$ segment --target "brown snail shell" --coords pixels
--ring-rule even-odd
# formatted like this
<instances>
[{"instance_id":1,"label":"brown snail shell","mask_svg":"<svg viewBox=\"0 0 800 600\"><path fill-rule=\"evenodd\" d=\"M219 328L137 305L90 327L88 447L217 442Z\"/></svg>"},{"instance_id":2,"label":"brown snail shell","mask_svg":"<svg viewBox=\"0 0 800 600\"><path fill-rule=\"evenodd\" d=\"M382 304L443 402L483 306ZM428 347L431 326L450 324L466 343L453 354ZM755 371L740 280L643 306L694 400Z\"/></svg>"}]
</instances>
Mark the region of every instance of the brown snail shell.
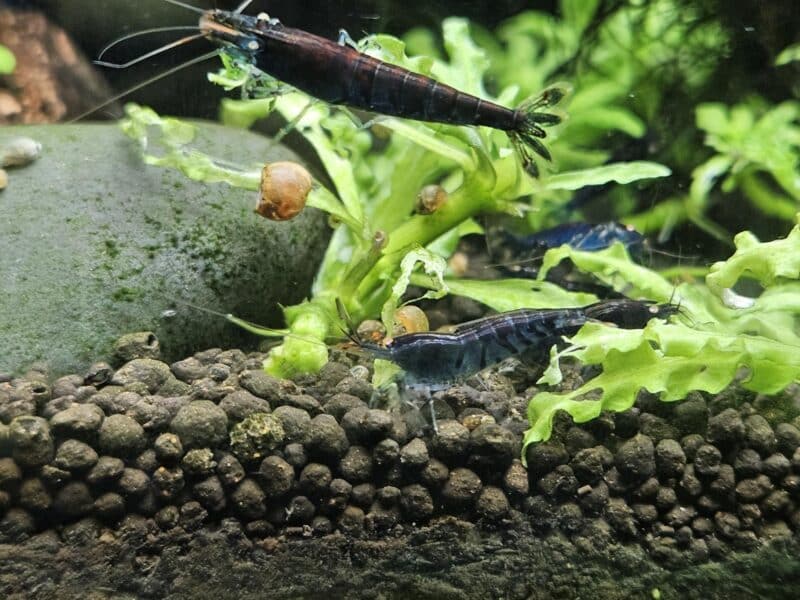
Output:
<instances>
[{"instance_id":1,"label":"brown snail shell","mask_svg":"<svg viewBox=\"0 0 800 600\"><path fill-rule=\"evenodd\" d=\"M424 186L420 191L417 197L416 205L415 209L418 214L427 215L434 213L447 201L448 195L447 191L440 185L433 184Z\"/></svg>"},{"instance_id":2,"label":"brown snail shell","mask_svg":"<svg viewBox=\"0 0 800 600\"><path fill-rule=\"evenodd\" d=\"M418 307L414 305L406 305L399 308L395 311L394 319L396 324L394 334L396 336L405 333L415 333L429 330L429 322L426 314Z\"/></svg>"},{"instance_id":3,"label":"brown snail shell","mask_svg":"<svg viewBox=\"0 0 800 600\"><path fill-rule=\"evenodd\" d=\"M262 171L259 200L255 210L260 215L271 220L280 221L289 220L301 212L305 206L307 197L313 186L313 182L310 174L302 165L289 161L279 161L265 165Z\"/></svg>"}]
</instances>

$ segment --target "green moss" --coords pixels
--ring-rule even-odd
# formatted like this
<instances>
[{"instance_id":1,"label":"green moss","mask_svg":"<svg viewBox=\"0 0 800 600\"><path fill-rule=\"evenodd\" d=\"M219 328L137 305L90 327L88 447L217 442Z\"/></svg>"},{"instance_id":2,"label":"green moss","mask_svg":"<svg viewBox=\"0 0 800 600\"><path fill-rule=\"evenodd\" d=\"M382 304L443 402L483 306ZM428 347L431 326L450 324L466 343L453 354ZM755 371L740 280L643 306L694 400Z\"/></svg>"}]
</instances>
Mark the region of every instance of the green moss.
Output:
<instances>
[{"instance_id":1,"label":"green moss","mask_svg":"<svg viewBox=\"0 0 800 600\"><path fill-rule=\"evenodd\" d=\"M127 287L119 287L112 292L111 297L114 301L123 302L135 302L144 296L144 292L139 289L135 289Z\"/></svg>"}]
</instances>

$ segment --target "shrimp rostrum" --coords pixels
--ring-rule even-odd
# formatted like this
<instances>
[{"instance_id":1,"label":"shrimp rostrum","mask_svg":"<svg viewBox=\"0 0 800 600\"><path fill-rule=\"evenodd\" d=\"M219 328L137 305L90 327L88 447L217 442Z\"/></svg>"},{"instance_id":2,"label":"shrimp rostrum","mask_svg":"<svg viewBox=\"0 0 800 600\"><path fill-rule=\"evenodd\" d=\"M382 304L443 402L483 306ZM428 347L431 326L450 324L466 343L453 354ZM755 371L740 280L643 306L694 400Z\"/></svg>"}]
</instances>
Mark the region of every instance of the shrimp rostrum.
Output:
<instances>
[{"instance_id":1,"label":"shrimp rostrum","mask_svg":"<svg viewBox=\"0 0 800 600\"><path fill-rule=\"evenodd\" d=\"M538 169L532 157L534 153L549 161L552 157L542 141L547 136L544 128L561 122L560 116L544 110L557 105L566 93L563 88L556 86L547 89L539 96L511 109L463 92L425 76L367 55L346 44L343 39L338 43L305 31L285 26L263 13L253 17L235 11L209 10L200 18L200 28L207 38L258 70L325 102L403 118L448 124L485 126L505 131L518 153L527 172L534 177L538 175Z\"/></svg>"}]
</instances>

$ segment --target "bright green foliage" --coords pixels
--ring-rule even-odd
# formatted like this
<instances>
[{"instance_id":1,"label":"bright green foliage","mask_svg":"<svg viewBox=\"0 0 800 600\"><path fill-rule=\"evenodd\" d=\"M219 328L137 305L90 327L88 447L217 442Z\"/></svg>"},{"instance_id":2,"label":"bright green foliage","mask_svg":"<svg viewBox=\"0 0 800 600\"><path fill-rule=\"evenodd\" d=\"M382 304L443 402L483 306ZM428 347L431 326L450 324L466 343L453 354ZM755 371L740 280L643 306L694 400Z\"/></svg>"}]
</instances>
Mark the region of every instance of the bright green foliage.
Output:
<instances>
[{"instance_id":1,"label":"bright green foliage","mask_svg":"<svg viewBox=\"0 0 800 600\"><path fill-rule=\"evenodd\" d=\"M788 64L795 61L800 61L800 43L797 43L785 48L778 56L775 61L775 66L780 66Z\"/></svg>"},{"instance_id":2,"label":"bright green foliage","mask_svg":"<svg viewBox=\"0 0 800 600\"><path fill-rule=\"evenodd\" d=\"M726 262L714 264L706 280L709 287L685 283L676 287L653 271L631 262L621 244L597 253L576 251L565 246L549 251L544 258L543 272L568 257L578 267L634 297L642 296L661 302L679 302L684 313L669 323L654 319L642 330L624 330L597 323L588 324L570 340L570 346L561 352L552 352L550 365L540 382L555 385L561 381L559 361L567 357L602 367L602 373L575 390L565 393L541 392L532 398L527 411L532 428L526 432L525 445L549 438L553 416L559 410L566 410L578 423L590 420L603 411L622 411L632 406L639 391L645 389L667 401L681 400L692 389L716 393L730 384L741 367L746 367L750 373L742 383L746 388L765 394L778 392L800 377L800 335L796 333L795 323L800 306L800 227L796 226L786 239L760 244L748 231L737 235L737 252ZM719 299L723 288L731 286L742 276L758 279L766 291L747 309L729 309Z\"/></svg>"},{"instance_id":3,"label":"bright green foliage","mask_svg":"<svg viewBox=\"0 0 800 600\"><path fill-rule=\"evenodd\" d=\"M726 288L732 288L741 277L756 279L762 286L767 287L789 280L797 280L800 276L800 228L795 226L787 238L761 244L750 232L739 233L735 238L736 252L728 261L716 263L712 266L706 281L710 289L717 293Z\"/></svg>"},{"instance_id":4,"label":"bright green foliage","mask_svg":"<svg viewBox=\"0 0 800 600\"><path fill-rule=\"evenodd\" d=\"M14 70L16 66L16 60L14 54L6 47L0 44L0 75L4 75L11 74Z\"/></svg>"}]
</instances>

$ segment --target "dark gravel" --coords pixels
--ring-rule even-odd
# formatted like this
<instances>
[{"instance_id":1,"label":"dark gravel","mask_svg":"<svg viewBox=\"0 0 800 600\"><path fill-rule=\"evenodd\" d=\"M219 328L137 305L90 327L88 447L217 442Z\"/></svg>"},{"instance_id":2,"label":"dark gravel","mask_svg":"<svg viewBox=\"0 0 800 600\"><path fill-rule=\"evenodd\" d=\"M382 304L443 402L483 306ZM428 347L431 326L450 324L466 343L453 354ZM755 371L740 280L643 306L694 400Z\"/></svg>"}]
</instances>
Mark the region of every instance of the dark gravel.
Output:
<instances>
[{"instance_id":1,"label":"dark gravel","mask_svg":"<svg viewBox=\"0 0 800 600\"><path fill-rule=\"evenodd\" d=\"M65 376L48 385L41 373L0 383L0 546L23 547L49 534L59 543L80 540L98 544L104 536L129 542L161 539L149 555L167 557L179 541L218 531L237 531L226 543L265 550L298 538L322 551L339 539L368 539L392 546L391 539L411 539L428 524L435 530L454 516L479 526L480 536L500 531L512 547L521 540L514 532L526 530L542 543L563 543L574 550L615 563L610 548L636 548L670 569L729 559L737 552L750 552L795 539L800 521L800 435L796 421L769 422L752 408L746 391L735 404L728 390L721 401L695 394L684 403L663 405L649 395L633 409L579 426L558 415L551 440L527 447L525 468L520 459L522 428L514 416L526 407L522 398L462 386L437 395L437 411L458 417L438 420L438 436L427 428L420 435L420 413L370 409L365 384L346 363L332 362L318 379L277 380L256 369L260 356L209 350L169 366L152 357L137 356L116 370L104 365L101 377ZM147 598L161 593L136 589ZM164 393L173 384L175 395Z\"/></svg>"}]
</instances>

